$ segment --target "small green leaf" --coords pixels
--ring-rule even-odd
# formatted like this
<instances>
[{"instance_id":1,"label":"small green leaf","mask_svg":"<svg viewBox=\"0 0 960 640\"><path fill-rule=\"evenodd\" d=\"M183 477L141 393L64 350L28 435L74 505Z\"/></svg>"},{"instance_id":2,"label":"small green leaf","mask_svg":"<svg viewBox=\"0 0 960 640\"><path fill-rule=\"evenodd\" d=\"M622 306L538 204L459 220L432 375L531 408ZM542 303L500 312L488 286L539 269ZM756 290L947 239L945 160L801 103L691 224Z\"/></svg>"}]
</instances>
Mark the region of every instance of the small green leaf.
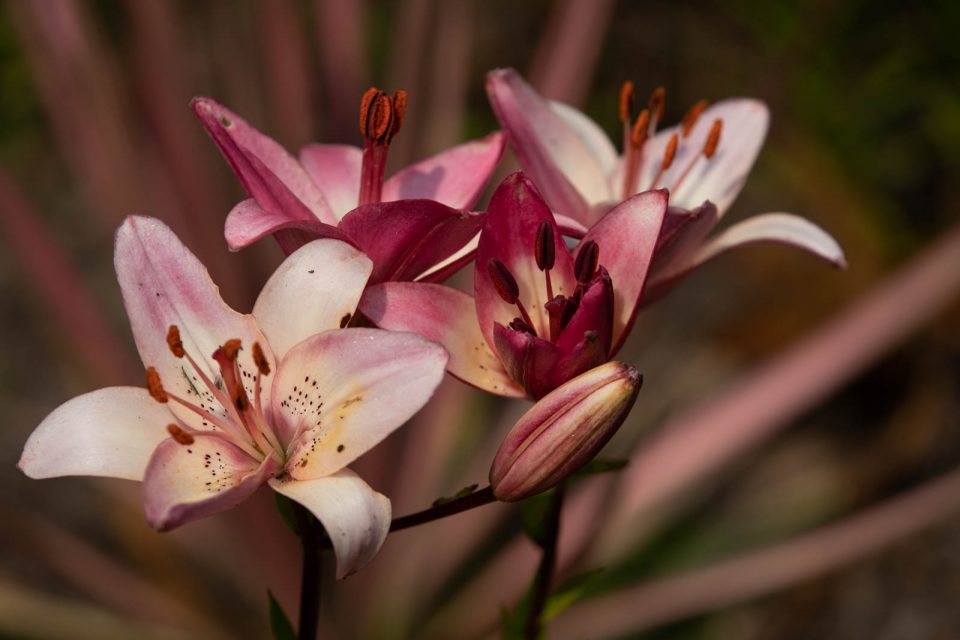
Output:
<instances>
[{"instance_id":1,"label":"small green leaf","mask_svg":"<svg viewBox=\"0 0 960 640\"><path fill-rule=\"evenodd\" d=\"M297 640L296 633L291 623L280 605L275 598L272 593L268 590L269 621L273 639L276 640Z\"/></svg>"},{"instance_id":2,"label":"small green leaf","mask_svg":"<svg viewBox=\"0 0 960 640\"><path fill-rule=\"evenodd\" d=\"M282 520L287 527L296 535L300 535L294 502L288 498L277 492L273 492L277 509Z\"/></svg>"},{"instance_id":3,"label":"small green leaf","mask_svg":"<svg viewBox=\"0 0 960 640\"><path fill-rule=\"evenodd\" d=\"M441 506L473 494L479 486L478 484L473 484L460 489L457 493L452 496L446 497L441 497L435 500L432 504L433 507Z\"/></svg>"},{"instance_id":4,"label":"small green leaf","mask_svg":"<svg viewBox=\"0 0 960 640\"><path fill-rule=\"evenodd\" d=\"M580 477L611 472L619 471L627 466L628 461L624 459L604 459L598 458L592 460L574 473L574 477Z\"/></svg>"},{"instance_id":5,"label":"small green leaf","mask_svg":"<svg viewBox=\"0 0 960 640\"><path fill-rule=\"evenodd\" d=\"M604 569L599 568L572 577L557 588L548 599L544 609L543 618L546 623L589 594L591 588Z\"/></svg>"},{"instance_id":6,"label":"small green leaf","mask_svg":"<svg viewBox=\"0 0 960 640\"><path fill-rule=\"evenodd\" d=\"M539 546L543 547L545 541L550 533L547 520L552 505L555 488L529 498L521 502L521 511L522 527L527 536Z\"/></svg>"}]
</instances>

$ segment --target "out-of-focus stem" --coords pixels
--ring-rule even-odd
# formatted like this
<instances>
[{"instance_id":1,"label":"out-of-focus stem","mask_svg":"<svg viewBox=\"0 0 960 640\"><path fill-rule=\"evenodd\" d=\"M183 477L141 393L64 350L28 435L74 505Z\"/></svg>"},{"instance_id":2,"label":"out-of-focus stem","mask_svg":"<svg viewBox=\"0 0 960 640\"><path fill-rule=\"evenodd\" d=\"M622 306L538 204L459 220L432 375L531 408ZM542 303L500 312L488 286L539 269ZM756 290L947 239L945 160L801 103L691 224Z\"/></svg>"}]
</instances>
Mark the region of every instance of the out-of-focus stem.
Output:
<instances>
[{"instance_id":1,"label":"out-of-focus stem","mask_svg":"<svg viewBox=\"0 0 960 640\"><path fill-rule=\"evenodd\" d=\"M542 556L534 580L525 631L525 637L531 640L536 640L540 635L543 624L543 612L549 595L557 561L557 554L560 525L560 517L562 509L564 496L564 486L562 482L553 494L548 511L545 515L546 538L541 541L542 547Z\"/></svg>"},{"instance_id":2,"label":"out-of-focus stem","mask_svg":"<svg viewBox=\"0 0 960 640\"><path fill-rule=\"evenodd\" d=\"M298 636L298 640L315 640L317 634L320 609L321 587L321 558L322 548L316 543L323 530L319 522L306 508L301 505L294 503L298 531L303 550Z\"/></svg>"}]
</instances>

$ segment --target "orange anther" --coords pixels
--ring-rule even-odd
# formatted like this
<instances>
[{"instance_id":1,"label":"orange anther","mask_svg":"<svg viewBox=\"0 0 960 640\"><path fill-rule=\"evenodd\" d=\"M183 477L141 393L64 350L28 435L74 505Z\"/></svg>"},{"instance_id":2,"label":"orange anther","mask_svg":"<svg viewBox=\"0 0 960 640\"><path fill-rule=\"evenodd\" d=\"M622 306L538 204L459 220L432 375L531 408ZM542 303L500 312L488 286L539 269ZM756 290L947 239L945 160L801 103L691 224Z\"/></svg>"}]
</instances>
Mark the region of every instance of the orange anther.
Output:
<instances>
[{"instance_id":1,"label":"orange anther","mask_svg":"<svg viewBox=\"0 0 960 640\"><path fill-rule=\"evenodd\" d=\"M661 171L665 171L670 168L675 157L678 145L678 135L674 132L671 136L667 144L664 155Z\"/></svg>"},{"instance_id":2,"label":"orange anther","mask_svg":"<svg viewBox=\"0 0 960 640\"><path fill-rule=\"evenodd\" d=\"M262 348L258 342L254 342L252 349L252 357L261 375L267 376L270 372L270 366L264 353Z\"/></svg>"},{"instance_id":3,"label":"orange anther","mask_svg":"<svg viewBox=\"0 0 960 640\"><path fill-rule=\"evenodd\" d=\"M709 133L703 151L705 158L710 159L715 153L719 143L722 129L722 120L719 119L715 120Z\"/></svg>"},{"instance_id":4,"label":"orange anther","mask_svg":"<svg viewBox=\"0 0 960 640\"><path fill-rule=\"evenodd\" d=\"M184 357L185 352L178 327L175 325L170 325L167 336L167 342L170 349L174 356L178 358Z\"/></svg>"},{"instance_id":5,"label":"orange anther","mask_svg":"<svg viewBox=\"0 0 960 640\"><path fill-rule=\"evenodd\" d=\"M682 119L682 135L685 137L689 135L700 116L709 104L706 100L700 100L691 107Z\"/></svg>"},{"instance_id":6,"label":"orange anther","mask_svg":"<svg viewBox=\"0 0 960 640\"><path fill-rule=\"evenodd\" d=\"M149 394L158 402L163 403L168 402L169 398L165 391L158 373L154 367L148 367L146 371L146 383Z\"/></svg>"},{"instance_id":7,"label":"orange anther","mask_svg":"<svg viewBox=\"0 0 960 640\"><path fill-rule=\"evenodd\" d=\"M625 81L621 87L619 101L619 116L622 123L629 124L632 113L634 97L634 84L630 81Z\"/></svg>"},{"instance_id":8,"label":"orange anther","mask_svg":"<svg viewBox=\"0 0 960 640\"><path fill-rule=\"evenodd\" d=\"M167 431L176 442L182 445L189 445L194 443L194 437L175 424L170 423L167 427Z\"/></svg>"},{"instance_id":9,"label":"orange anther","mask_svg":"<svg viewBox=\"0 0 960 640\"><path fill-rule=\"evenodd\" d=\"M646 139L650 120L650 112L645 109L638 116L633 127L631 135L631 142L634 147L640 147Z\"/></svg>"}]
</instances>

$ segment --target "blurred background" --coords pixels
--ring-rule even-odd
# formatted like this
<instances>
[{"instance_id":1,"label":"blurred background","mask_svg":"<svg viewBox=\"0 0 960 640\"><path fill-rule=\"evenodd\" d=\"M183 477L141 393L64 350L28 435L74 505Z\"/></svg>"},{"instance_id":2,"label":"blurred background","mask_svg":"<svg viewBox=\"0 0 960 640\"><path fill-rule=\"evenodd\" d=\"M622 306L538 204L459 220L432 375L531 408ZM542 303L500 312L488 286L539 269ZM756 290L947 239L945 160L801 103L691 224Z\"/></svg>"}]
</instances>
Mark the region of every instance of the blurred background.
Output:
<instances>
[{"instance_id":1,"label":"blurred background","mask_svg":"<svg viewBox=\"0 0 960 640\"><path fill-rule=\"evenodd\" d=\"M740 95L764 99L772 111L771 135L729 220L767 211L793 211L821 225L843 245L851 268L840 272L787 247L750 247L709 264L642 315L622 356L646 375L638 405L603 457L631 460L624 471L582 480L567 510L561 579L604 566L571 596L584 599L564 613L571 626L596 630L580 636L678 639L953 638L960 625L960 483L960 232L960 45L960 4L951 1L639 2L604 0L315 0L89 0L8 0L0 4L0 290L3 308L0 389L0 638L265 638L267 587L294 616L299 576L299 544L281 525L266 494L231 512L161 535L145 526L135 483L73 478L31 482L14 468L25 439L46 414L75 395L106 385L141 384L142 376L112 269L112 236L125 214L148 214L164 219L208 266L228 302L245 311L282 255L270 239L238 254L228 254L221 234L225 214L245 195L187 106L192 95L211 95L293 151L309 141L359 143L356 118L360 95L369 85L409 91L409 113L390 153L395 167L497 128L484 94L484 72L499 66L515 66L545 95L580 106L618 140L617 99L621 82L632 79L641 94L665 86L667 122L676 122L694 101ZM520 507L495 505L392 536L370 568L340 584L326 576L322 621L326 638L481 637L497 634L501 610L514 608L533 572L538 553L521 535ZM498 441L523 409L448 380L428 410L357 466L402 516L472 483L482 483ZM699 570L739 557L720 582L698 581ZM516 166L508 153L499 176Z\"/></svg>"}]
</instances>

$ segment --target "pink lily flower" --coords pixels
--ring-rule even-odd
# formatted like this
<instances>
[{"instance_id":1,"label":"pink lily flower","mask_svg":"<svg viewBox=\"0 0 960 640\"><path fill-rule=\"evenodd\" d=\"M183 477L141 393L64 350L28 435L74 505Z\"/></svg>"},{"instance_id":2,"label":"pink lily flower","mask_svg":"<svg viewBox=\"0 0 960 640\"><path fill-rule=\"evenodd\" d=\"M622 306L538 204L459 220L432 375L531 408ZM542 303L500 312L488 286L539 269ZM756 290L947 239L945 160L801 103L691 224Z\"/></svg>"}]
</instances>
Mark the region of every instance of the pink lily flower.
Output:
<instances>
[{"instance_id":1,"label":"pink lily flower","mask_svg":"<svg viewBox=\"0 0 960 640\"><path fill-rule=\"evenodd\" d=\"M500 132L455 147L414 164L384 179L389 144L400 128L406 104L406 92L397 92L392 98L373 88L365 94L361 107L360 128L364 141L363 149L349 145L313 144L301 149L299 160L238 116L210 98L194 98L192 108L251 197L235 206L226 219L225 234L230 250L238 250L271 233L288 254L312 239L328 237L350 242L374 260L371 282L390 280L412 280L424 276L439 281L469 261L483 216L466 210L475 203L504 150L504 139Z\"/></svg>"},{"instance_id":2,"label":"pink lily flower","mask_svg":"<svg viewBox=\"0 0 960 640\"><path fill-rule=\"evenodd\" d=\"M770 213L752 217L707 238L739 193L764 141L770 116L763 102L744 98L727 99L708 107L702 100L689 111L681 124L656 132L663 113L664 95L662 88L654 92L647 108L633 119L633 86L626 82L621 92L620 117L623 127L623 154L618 154L603 130L583 113L571 107L542 98L513 69L497 69L487 75L487 91L490 102L521 163L540 188L568 235L580 238L624 199L648 189L669 189L671 205L662 229L644 303L653 301L694 268L729 249L760 241L785 243L804 249L838 266L846 266L842 250L826 232L803 218L785 213Z\"/></svg>"},{"instance_id":3,"label":"pink lily flower","mask_svg":"<svg viewBox=\"0 0 960 640\"><path fill-rule=\"evenodd\" d=\"M520 172L506 178L493 196L476 251L475 296L439 284L390 282L370 287L360 304L361 312L382 328L416 332L445 346L450 356L448 371L465 382L499 395L539 399L560 385L609 360L618 351L632 326L667 206L667 193L656 189L627 198L587 232L574 253L567 248L553 215L534 184Z\"/></svg>"},{"instance_id":4,"label":"pink lily flower","mask_svg":"<svg viewBox=\"0 0 960 640\"><path fill-rule=\"evenodd\" d=\"M288 257L266 284L251 314L240 314L225 304L205 268L166 226L153 218L129 217L118 231L114 262L137 347L147 370L147 388L109 387L70 400L51 413L29 437L18 465L32 479L81 474L142 481L146 518L152 527L164 531L235 506L264 484L306 507L321 521L333 544L340 578L360 568L375 555L390 530L391 502L369 486L347 466L402 424L425 404L441 380L447 358L441 347L415 335L371 329L338 329L354 310L372 268L369 258L343 242L326 239L309 243Z\"/></svg>"}]
</instances>

